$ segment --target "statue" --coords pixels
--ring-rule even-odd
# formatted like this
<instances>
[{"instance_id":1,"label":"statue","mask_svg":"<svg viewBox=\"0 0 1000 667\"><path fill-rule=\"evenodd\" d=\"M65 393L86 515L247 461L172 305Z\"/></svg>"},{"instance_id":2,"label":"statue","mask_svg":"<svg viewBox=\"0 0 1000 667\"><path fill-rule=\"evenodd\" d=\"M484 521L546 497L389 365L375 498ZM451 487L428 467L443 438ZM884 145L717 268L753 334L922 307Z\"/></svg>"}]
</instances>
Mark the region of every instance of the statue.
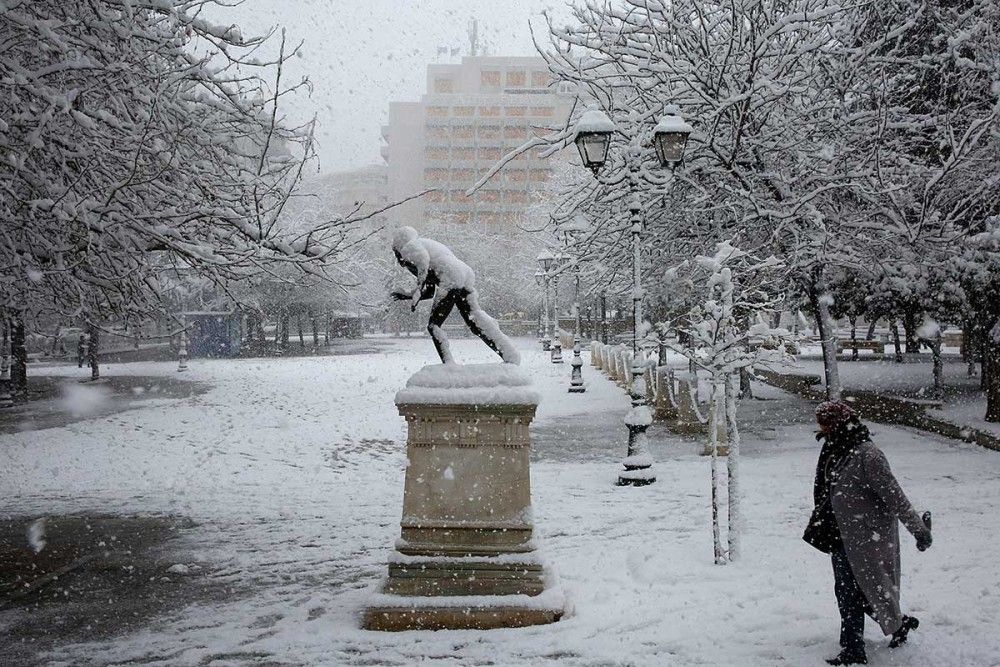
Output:
<instances>
[{"instance_id":1,"label":"statue","mask_svg":"<svg viewBox=\"0 0 1000 667\"><path fill-rule=\"evenodd\" d=\"M518 365L521 357L512 342L500 329L496 321L480 308L475 283L475 273L470 267L456 257L448 247L437 241L420 237L413 227L403 226L395 232L392 243L393 251L398 263L417 278L417 287L410 293L395 290L390 295L397 300L410 300L411 311L415 311L420 301L434 299L427 329L432 338L439 357L444 364L454 364L447 339L441 327L456 306L469 329L501 357L505 363Z\"/></svg>"}]
</instances>

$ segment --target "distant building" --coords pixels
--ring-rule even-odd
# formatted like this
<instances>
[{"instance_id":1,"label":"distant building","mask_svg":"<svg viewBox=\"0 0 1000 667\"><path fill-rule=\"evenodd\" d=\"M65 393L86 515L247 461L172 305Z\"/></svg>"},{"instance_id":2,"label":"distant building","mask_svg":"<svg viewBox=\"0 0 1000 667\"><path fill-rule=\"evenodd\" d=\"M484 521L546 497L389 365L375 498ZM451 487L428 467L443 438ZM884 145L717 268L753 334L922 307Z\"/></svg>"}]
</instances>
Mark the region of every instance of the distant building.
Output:
<instances>
[{"instance_id":1,"label":"distant building","mask_svg":"<svg viewBox=\"0 0 1000 667\"><path fill-rule=\"evenodd\" d=\"M381 149L388 166L388 200L397 200L429 188L437 190L416 201L392 210L388 219L397 223L434 220L482 226L486 231L498 231L519 221L552 175L552 162L540 159L536 150L510 163L472 198L463 192L483 176L504 154L525 142L534 133L544 133L543 127L562 122L568 114L576 93L571 89L554 87L543 59L536 57L463 57L461 64L430 65L427 70L427 91L418 102L391 102L388 125L381 129L386 145Z\"/></svg>"},{"instance_id":2,"label":"distant building","mask_svg":"<svg viewBox=\"0 0 1000 667\"><path fill-rule=\"evenodd\" d=\"M290 210L306 212L312 210L321 218L352 214L359 215L370 214L385 207L388 201L388 168L384 165L371 165L356 169L329 173L307 180L303 184Z\"/></svg>"}]
</instances>

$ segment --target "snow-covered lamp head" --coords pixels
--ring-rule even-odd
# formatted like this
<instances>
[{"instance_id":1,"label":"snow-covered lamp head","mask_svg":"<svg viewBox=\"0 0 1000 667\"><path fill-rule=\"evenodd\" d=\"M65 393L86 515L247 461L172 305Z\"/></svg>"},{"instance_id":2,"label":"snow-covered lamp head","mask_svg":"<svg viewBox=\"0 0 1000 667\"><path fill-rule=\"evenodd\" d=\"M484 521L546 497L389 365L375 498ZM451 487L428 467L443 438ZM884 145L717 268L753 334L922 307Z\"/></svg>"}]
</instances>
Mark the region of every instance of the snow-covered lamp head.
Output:
<instances>
[{"instance_id":1,"label":"snow-covered lamp head","mask_svg":"<svg viewBox=\"0 0 1000 667\"><path fill-rule=\"evenodd\" d=\"M584 112L576 124L574 141L579 151L583 165L590 169L596 174L607 160L611 136L616 128L614 123L601 109L591 108Z\"/></svg>"},{"instance_id":2,"label":"snow-covered lamp head","mask_svg":"<svg viewBox=\"0 0 1000 667\"><path fill-rule=\"evenodd\" d=\"M543 273L548 273L552 267L556 257L547 249L543 249L536 258L540 268Z\"/></svg>"},{"instance_id":3,"label":"snow-covered lamp head","mask_svg":"<svg viewBox=\"0 0 1000 667\"><path fill-rule=\"evenodd\" d=\"M683 159L684 151L688 138L694 128L684 121L677 106L673 105L667 105L664 110L664 115L654 129L654 147L661 166L666 167L672 167Z\"/></svg>"}]
</instances>

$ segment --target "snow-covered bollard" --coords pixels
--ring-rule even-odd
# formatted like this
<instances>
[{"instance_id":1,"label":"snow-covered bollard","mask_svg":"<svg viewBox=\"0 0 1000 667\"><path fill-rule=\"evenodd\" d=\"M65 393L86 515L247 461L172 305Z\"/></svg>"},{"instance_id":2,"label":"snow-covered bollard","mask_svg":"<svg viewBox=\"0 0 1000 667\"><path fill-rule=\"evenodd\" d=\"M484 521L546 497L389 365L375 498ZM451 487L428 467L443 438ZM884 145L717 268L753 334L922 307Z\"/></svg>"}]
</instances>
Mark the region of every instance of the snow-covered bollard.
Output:
<instances>
[{"instance_id":1,"label":"snow-covered bollard","mask_svg":"<svg viewBox=\"0 0 1000 667\"><path fill-rule=\"evenodd\" d=\"M177 372L183 372L188 369L187 362L188 358L187 341L187 336L186 331L181 331L180 336L178 355L179 362Z\"/></svg>"},{"instance_id":2,"label":"snow-covered bollard","mask_svg":"<svg viewBox=\"0 0 1000 667\"><path fill-rule=\"evenodd\" d=\"M562 346L559 335L557 330L557 332L553 337L550 344L550 349L551 353L550 358L551 362L555 364L560 364L564 363L562 352Z\"/></svg>"},{"instance_id":3,"label":"snow-covered bollard","mask_svg":"<svg viewBox=\"0 0 1000 667\"><path fill-rule=\"evenodd\" d=\"M449 629L483 629L555 623L563 614L564 602L560 590L546 573L534 539L530 486L530 426L539 400L528 375L514 364L442 365L427 366L408 379L407 386L396 394L396 406L408 424L407 451L401 534L388 565L389 575L382 592L375 595L364 613L363 626L371 630Z\"/></svg>"},{"instance_id":4,"label":"snow-covered bollard","mask_svg":"<svg viewBox=\"0 0 1000 667\"><path fill-rule=\"evenodd\" d=\"M578 336L574 336L573 349L573 356L571 360L571 380L568 393L584 393L586 389L582 376L582 369L583 363L581 353L581 344Z\"/></svg>"}]
</instances>

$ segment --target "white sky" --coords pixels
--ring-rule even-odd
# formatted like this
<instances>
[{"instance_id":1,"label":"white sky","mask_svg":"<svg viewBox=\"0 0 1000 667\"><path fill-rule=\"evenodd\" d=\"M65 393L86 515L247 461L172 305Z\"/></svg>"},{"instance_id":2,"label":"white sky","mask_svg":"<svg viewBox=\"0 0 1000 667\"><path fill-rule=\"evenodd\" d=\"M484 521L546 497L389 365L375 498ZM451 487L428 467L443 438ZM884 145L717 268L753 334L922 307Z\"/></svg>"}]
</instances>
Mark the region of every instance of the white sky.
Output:
<instances>
[{"instance_id":1,"label":"white sky","mask_svg":"<svg viewBox=\"0 0 1000 667\"><path fill-rule=\"evenodd\" d=\"M540 13L547 9L560 18L568 15L565 0L247 0L236 8L216 8L208 18L217 24L238 24L246 36L263 33L273 26L286 27L289 45L304 40L301 57L293 60L285 74L286 81L296 81L307 75L315 87L310 99L303 95L283 108L290 120L302 122L317 114L320 168L323 173L372 164L380 164L380 126L387 122L389 101L416 99L424 92L426 65L435 62L457 62L469 49L468 29L472 18L478 19L480 40L490 55L535 55L529 28L529 19L541 38L544 34L544 20ZM456 56L438 54L438 47L462 49ZM276 54L280 37L271 46Z\"/></svg>"}]
</instances>

